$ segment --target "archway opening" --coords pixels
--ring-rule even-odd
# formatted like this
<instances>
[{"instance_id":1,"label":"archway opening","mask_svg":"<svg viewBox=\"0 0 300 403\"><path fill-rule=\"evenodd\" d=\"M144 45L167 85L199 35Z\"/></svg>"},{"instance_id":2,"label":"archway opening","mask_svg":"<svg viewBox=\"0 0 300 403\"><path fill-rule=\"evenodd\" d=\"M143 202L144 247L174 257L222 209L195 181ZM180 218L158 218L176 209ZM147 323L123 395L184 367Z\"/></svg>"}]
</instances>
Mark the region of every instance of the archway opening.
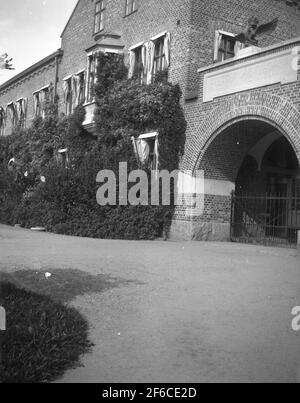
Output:
<instances>
[{"instance_id":1,"label":"archway opening","mask_svg":"<svg viewBox=\"0 0 300 403\"><path fill-rule=\"evenodd\" d=\"M277 243L297 243L297 232L300 228L300 174L299 163L293 146L281 131L270 123L256 119L248 118L232 124L216 135L207 147L200 161L199 169L203 170L205 182L204 191L204 212L198 223L211 222L214 229L215 239L223 239L226 234L230 233L231 240L240 240L250 242Z\"/></svg>"}]
</instances>

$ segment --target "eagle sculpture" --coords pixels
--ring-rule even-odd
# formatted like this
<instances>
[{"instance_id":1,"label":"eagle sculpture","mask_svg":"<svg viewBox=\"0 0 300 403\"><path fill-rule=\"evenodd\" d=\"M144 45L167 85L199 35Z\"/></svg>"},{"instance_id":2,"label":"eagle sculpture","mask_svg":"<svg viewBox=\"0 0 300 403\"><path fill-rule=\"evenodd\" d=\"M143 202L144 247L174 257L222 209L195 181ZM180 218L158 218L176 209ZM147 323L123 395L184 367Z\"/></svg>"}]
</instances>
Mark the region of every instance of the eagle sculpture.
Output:
<instances>
[{"instance_id":1,"label":"eagle sculpture","mask_svg":"<svg viewBox=\"0 0 300 403\"><path fill-rule=\"evenodd\" d=\"M2 55L0 55L0 69L14 70L13 66L12 68L12 63L11 63L13 59L11 57L9 60L7 52Z\"/></svg>"},{"instance_id":2,"label":"eagle sculpture","mask_svg":"<svg viewBox=\"0 0 300 403\"><path fill-rule=\"evenodd\" d=\"M248 25L246 30L240 34L236 36L236 40L242 43L246 46L252 45L256 46L258 45L258 41L256 38L256 36L266 33L270 33L274 31L277 27L278 23L278 18L276 18L270 22L265 24L259 25L259 21L257 18L253 17L248 20Z\"/></svg>"}]
</instances>

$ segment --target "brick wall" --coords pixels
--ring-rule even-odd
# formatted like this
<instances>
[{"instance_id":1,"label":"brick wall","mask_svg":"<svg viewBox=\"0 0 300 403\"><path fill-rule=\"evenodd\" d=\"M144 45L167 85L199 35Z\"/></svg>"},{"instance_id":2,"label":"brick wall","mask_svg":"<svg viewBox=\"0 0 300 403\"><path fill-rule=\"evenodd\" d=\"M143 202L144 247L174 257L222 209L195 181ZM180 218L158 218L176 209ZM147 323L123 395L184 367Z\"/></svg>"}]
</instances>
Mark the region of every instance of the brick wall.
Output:
<instances>
[{"instance_id":1,"label":"brick wall","mask_svg":"<svg viewBox=\"0 0 300 403\"><path fill-rule=\"evenodd\" d=\"M172 34L170 79L174 82L179 82L183 88L185 88L187 67L188 63L188 48L190 32L190 6L191 0L137 0L138 10L134 13L128 16L124 16L125 4L125 0L106 0L106 7L104 25L104 32L119 32L122 34L121 39L125 46L124 51L127 63L128 51L130 47L143 41L149 41L151 38L164 31L168 31ZM60 80L67 76L87 67L87 59L86 50L97 44L93 37L95 0L81 0L78 5L62 36L62 47L64 54L60 75Z\"/></svg>"},{"instance_id":2,"label":"brick wall","mask_svg":"<svg viewBox=\"0 0 300 403\"><path fill-rule=\"evenodd\" d=\"M9 85L3 84L0 88L0 106L6 109L6 105L11 102L16 102L19 98L26 97L28 98L28 105L26 125L29 127L34 117L33 92L34 92L52 83L54 86L56 71L56 66L55 57L53 59L47 62L40 67L34 69L24 76L14 81ZM7 117L4 134L9 135L12 130L12 125L10 119Z\"/></svg>"}]
</instances>

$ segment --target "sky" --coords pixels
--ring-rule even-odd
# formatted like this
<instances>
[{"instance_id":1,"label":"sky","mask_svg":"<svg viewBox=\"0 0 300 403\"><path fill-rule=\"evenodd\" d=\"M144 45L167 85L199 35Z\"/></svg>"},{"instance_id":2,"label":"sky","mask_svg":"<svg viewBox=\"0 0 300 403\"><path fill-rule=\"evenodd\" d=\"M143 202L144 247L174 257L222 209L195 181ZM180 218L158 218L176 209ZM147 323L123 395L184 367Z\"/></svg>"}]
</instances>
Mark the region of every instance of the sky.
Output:
<instances>
[{"instance_id":1,"label":"sky","mask_svg":"<svg viewBox=\"0 0 300 403\"><path fill-rule=\"evenodd\" d=\"M78 0L0 0L0 54L7 52L13 59L13 64L16 70L12 71L4 70L0 70L0 84L45 57L56 51L61 46L60 36Z\"/></svg>"}]
</instances>

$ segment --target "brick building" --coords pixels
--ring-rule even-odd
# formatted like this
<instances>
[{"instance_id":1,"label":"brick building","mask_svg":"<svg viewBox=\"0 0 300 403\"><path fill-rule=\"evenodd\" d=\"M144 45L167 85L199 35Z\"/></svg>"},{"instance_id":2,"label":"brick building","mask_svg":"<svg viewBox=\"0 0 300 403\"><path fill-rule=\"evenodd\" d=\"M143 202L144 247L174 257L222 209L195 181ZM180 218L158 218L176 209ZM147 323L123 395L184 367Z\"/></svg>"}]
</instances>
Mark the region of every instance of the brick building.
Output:
<instances>
[{"instance_id":1,"label":"brick building","mask_svg":"<svg viewBox=\"0 0 300 403\"><path fill-rule=\"evenodd\" d=\"M170 236L188 239L229 239L232 210L231 192L280 192L295 198L300 196L299 170L300 152L300 83L299 78L300 8L280 0L261 0L254 2L231 0L93 0L79 0L63 32L61 49L0 86L0 131L6 136L17 123L27 127L35 116L43 115L44 100L58 94L60 113L68 114L82 101L86 109L85 128L94 131L93 116L95 105L92 92L98 52L124 53L130 76L138 70L141 80L148 83L157 71L168 69L169 80L179 83L183 92L183 105L188 126L186 148L181 164L181 169L202 175L201 190L195 189L182 197L183 203L177 208ZM264 22L279 18L276 29L260 34L257 46L245 46L235 39L246 28L249 17L257 17ZM295 229L300 228L300 215L297 206L279 208L283 226ZM252 218L257 230L261 227L258 217ZM242 213L251 216L250 209Z\"/></svg>"}]
</instances>

